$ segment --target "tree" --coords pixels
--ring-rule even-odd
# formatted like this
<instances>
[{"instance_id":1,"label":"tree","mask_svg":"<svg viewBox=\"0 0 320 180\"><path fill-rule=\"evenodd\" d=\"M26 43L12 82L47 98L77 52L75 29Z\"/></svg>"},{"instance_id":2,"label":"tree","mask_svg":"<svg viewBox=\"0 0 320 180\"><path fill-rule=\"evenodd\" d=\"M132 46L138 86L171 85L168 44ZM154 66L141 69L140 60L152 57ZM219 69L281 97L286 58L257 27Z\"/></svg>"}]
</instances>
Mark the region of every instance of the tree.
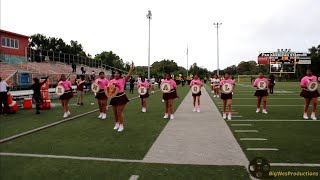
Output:
<instances>
[{"instance_id":1,"label":"tree","mask_svg":"<svg viewBox=\"0 0 320 180\"><path fill-rule=\"evenodd\" d=\"M103 63L101 64L105 64L109 66L114 67L118 69L124 70L128 70L128 67L130 70L130 64L128 63L125 64L121 58L116 54L111 51L104 51L99 54L96 54L94 58L95 59L101 62Z\"/></svg>"},{"instance_id":2,"label":"tree","mask_svg":"<svg viewBox=\"0 0 320 180\"><path fill-rule=\"evenodd\" d=\"M257 74L258 72L257 63L254 61L241 61L237 67L237 71L239 75L246 75Z\"/></svg>"}]
</instances>

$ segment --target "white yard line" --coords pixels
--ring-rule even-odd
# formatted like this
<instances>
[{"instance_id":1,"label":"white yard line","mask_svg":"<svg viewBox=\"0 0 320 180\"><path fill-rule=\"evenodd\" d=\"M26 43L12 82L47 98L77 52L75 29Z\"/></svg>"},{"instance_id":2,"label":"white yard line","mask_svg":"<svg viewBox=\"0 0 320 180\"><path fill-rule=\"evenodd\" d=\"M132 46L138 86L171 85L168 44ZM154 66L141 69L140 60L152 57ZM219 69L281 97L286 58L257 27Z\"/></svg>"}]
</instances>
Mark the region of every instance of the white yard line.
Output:
<instances>
[{"instance_id":1,"label":"white yard line","mask_svg":"<svg viewBox=\"0 0 320 180\"><path fill-rule=\"evenodd\" d=\"M305 105L266 105L269 107L302 107ZM256 105L232 105L232 107L256 107Z\"/></svg>"},{"instance_id":2,"label":"white yard line","mask_svg":"<svg viewBox=\"0 0 320 180\"><path fill-rule=\"evenodd\" d=\"M242 116L234 115L236 116L231 116L234 117L244 117Z\"/></svg>"},{"instance_id":3,"label":"white yard line","mask_svg":"<svg viewBox=\"0 0 320 180\"><path fill-rule=\"evenodd\" d=\"M252 124L231 124L231 126L252 126Z\"/></svg>"},{"instance_id":4,"label":"white yard line","mask_svg":"<svg viewBox=\"0 0 320 180\"><path fill-rule=\"evenodd\" d=\"M272 97L268 98L268 100L273 99L299 99L303 100L300 98L275 98ZM235 99L258 99L256 98L232 98Z\"/></svg>"},{"instance_id":5,"label":"white yard line","mask_svg":"<svg viewBox=\"0 0 320 180\"><path fill-rule=\"evenodd\" d=\"M139 177L139 175L131 175L129 179L130 180L137 180Z\"/></svg>"},{"instance_id":6,"label":"white yard line","mask_svg":"<svg viewBox=\"0 0 320 180\"><path fill-rule=\"evenodd\" d=\"M280 149L274 148L248 148L245 150L250 151L277 151Z\"/></svg>"},{"instance_id":7,"label":"white yard line","mask_svg":"<svg viewBox=\"0 0 320 180\"><path fill-rule=\"evenodd\" d=\"M258 130L234 130L234 132L258 132Z\"/></svg>"},{"instance_id":8,"label":"white yard line","mask_svg":"<svg viewBox=\"0 0 320 180\"><path fill-rule=\"evenodd\" d=\"M262 138L240 138L241 141L257 141L255 140L260 141L258 140L262 141L266 141L268 139Z\"/></svg>"},{"instance_id":9,"label":"white yard line","mask_svg":"<svg viewBox=\"0 0 320 180\"><path fill-rule=\"evenodd\" d=\"M264 119L266 120L261 119L263 120L230 120L228 121L239 122L320 122L320 120L276 120L272 119L274 120L270 120Z\"/></svg>"},{"instance_id":10,"label":"white yard line","mask_svg":"<svg viewBox=\"0 0 320 180\"><path fill-rule=\"evenodd\" d=\"M271 166L278 166L293 167L320 167L320 164L306 163L270 163Z\"/></svg>"}]
</instances>

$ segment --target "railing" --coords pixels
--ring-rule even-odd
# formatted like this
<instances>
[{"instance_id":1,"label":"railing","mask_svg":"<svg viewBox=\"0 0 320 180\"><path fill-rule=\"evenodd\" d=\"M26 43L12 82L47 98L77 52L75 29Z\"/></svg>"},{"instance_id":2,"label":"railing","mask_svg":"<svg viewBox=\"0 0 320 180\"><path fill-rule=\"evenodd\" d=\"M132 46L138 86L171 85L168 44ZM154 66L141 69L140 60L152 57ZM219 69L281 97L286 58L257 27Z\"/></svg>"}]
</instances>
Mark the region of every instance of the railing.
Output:
<instances>
[{"instance_id":1,"label":"railing","mask_svg":"<svg viewBox=\"0 0 320 180\"><path fill-rule=\"evenodd\" d=\"M8 84L8 86L12 86L14 82L13 76L19 71L16 71L13 73L4 80L6 82L10 80L12 77L12 82Z\"/></svg>"}]
</instances>

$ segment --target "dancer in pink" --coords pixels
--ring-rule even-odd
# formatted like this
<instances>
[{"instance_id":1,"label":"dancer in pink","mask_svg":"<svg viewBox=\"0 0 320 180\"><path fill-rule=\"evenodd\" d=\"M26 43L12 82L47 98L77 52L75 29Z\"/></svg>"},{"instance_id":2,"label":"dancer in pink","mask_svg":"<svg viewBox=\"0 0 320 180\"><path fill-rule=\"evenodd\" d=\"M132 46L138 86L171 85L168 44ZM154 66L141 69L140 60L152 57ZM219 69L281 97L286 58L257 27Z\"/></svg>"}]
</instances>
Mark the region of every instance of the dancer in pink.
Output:
<instances>
[{"instance_id":1,"label":"dancer in pink","mask_svg":"<svg viewBox=\"0 0 320 180\"><path fill-rule=\"evenodd\" d=\"M260 112L260 108L261 102L261 100L263 104L263 108L262 113L267 114L266 107L268 92L268 90L267 90L269 82L267 78L264 78L264 77L263 73L259 73L259 77L255 79L253 85L256 89L256 91L254 95L255 96L257 97L257 106L256 113L258 113Z\"/></svg>"},{"instance_id":2,"label":"dancer in pink","mask_svg":"<svg viewBox=\"0 0 320 180\"><path fill-rule=\"evenodd\" d=\"M149 87L150 87L149 83L145 81L145 77L143 75L141 78L141 82L138 83L137 88L144 87L148 88L147 89L147 90L146 94L142 95L140 95L142 108L142 112L146 112L147 106L147 99L149 96Z\"/></svg>"},{"instance_id":3,"label":"dancer in pink","mask_svg":"<svg viewBox=\"0 0 320 180\"><path fill-rule=\"evenodd\" d=\"M300 85L302 89L300 96L304 97L305 102L304 109L303 119L307 119L309 118L307 112L308 114L308 109L311 102L312 104L312 113L310 117L311 119L316 120L317 120L316 115L317 104L318 102L319 93L317 89L314 91L309 91L307 87L310 84L308 83L314 82L318 83L317 81L317 77L313 75L312 76L312 71L309 69L308 69L305 76L301 79Z\"/></svg>"},{"instance_id":4,"label":"dancer in pink","mask_svg":"<svg viewBox=\"0 0 320 180\"><path fill-rule=\"evenodd\" d=\"M69 101L73 96L72 87L71 83L66 77L63 73L58 83L58 85L59 85L63 86L65 90L64 94L59 97L59 98L61 101L62 106L64 109L64 113L63 117L65 118L71 115L69 108Z\"/></svg>"},{"instance_id":5,"label":"dancer in pink","mask_svg":"<svg viewBox=\"0 0 320 180\"><path fill-rule=\"evenodd\" d=\"M99 75L99 79L98 77L95 81L99 86L99 90L96 94L96 97L98 101L99 110L100 114L99 114L98 118L105 119L106 119L107 109L107 100L108 98L105 93L105 89L108 85L109 81L105 78L105 76L104 72L100 72Z\"/></svg>"},{"instance_id":6,"label":"dancer in pink","mask_svg":"<svg viewBox=\"0 0 320 180\"><path fill-rule=\"evenodd\" d=\"M235 86L235 84L233 80L229 78L229 73L225 73L224 78L224 79L220 81L220 88L222 92L221 93L221 98L223 102L223 119L226 119L231 120L231 115L232 107L231 109L232 103L232 94L234 90ZM226 86L226 83L230 83L232 86L232 91L230 92L223 91L223 86ZM226 111L226 106L228 106L228 116L227 118ZM225 90L229 90L228 88Z\"/></svg>"},{"instance_id":7,"label":"dancer in pink","mask_svg":"<svg viewBox=\"0 0 320 180\"><path fill-rule=\"evenodd\" d=\"M201 88L199 92L200 93L194 94L192 92L193 100L193 112L200 112L200 104ZM198 73L194 74L194 78L191 82L190 84L190 88L194 85L199 85L200 87L200 89L203 85L200 79L199 78L198 74L196 74ZM196 106L196 101L198 101L198 106Z\"/></svg>"}]
</instances>

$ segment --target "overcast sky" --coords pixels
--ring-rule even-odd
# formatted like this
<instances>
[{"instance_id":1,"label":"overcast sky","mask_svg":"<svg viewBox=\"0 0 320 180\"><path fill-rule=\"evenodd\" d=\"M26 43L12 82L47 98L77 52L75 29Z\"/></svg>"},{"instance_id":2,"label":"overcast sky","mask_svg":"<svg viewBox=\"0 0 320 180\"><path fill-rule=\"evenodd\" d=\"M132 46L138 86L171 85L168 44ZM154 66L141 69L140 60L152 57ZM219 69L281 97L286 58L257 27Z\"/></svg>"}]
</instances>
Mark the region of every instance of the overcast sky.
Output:
<instances>
[{"instance_id":1,"label":"overcast sky","mask_svg":"<svg viewBox=\"0 0 320 180\"><path fill-rule=\"evenodd\" d=\"M26 35L41 33L47 36L60 37L69 43L70 40L78 40L83 46L86 52L94 55L103 51L113 51L126 61L134 61L136 65L147 65L148 59L148 20L146 16L148 10L152 10L151 31L151 62L167 59L175 60L181 66L186 67L186 54L187 44L189 47L189 66L194 62L211 70L217 69L216 29L212 26L214 22L221 22L222 26L219 30L220 52L220 69L237 64L241 61L256 60L259 51L271 51L281 48L290 48L294 51L305 51L312 46L320 45L320 0L314 0L219 0L92 0L1 0L1 29L7 30Z\"/></svg>"}]
</instances>

